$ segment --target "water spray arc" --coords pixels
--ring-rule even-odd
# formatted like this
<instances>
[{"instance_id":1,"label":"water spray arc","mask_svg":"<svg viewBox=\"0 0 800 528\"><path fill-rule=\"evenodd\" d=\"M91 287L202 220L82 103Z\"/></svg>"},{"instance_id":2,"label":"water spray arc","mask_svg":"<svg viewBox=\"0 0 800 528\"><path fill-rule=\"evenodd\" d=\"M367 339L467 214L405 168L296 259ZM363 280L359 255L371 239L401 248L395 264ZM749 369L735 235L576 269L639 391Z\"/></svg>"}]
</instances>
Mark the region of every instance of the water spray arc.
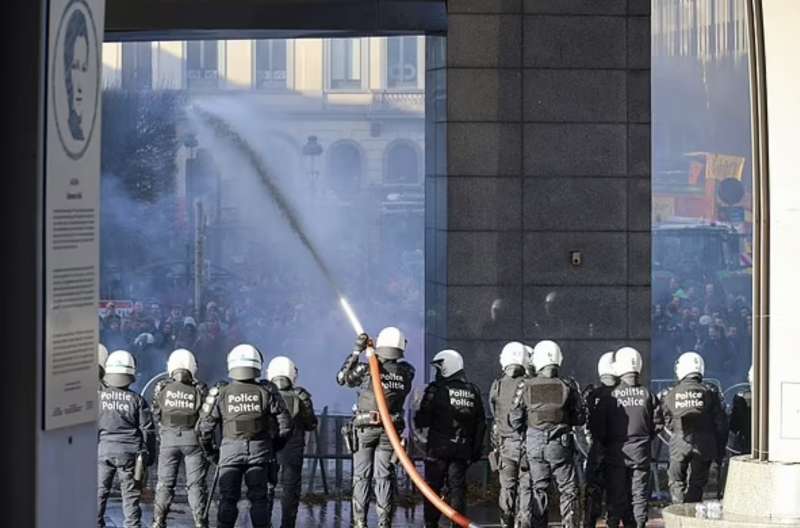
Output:
<instances>
[{"instance_id":1,"label":"water spray arc","mask_svg":"<svg viewBox=\"0 0 800 528\"><path fill-rule=\"evenodd\" d=\"M206 125L210 127L218 137L228 140L242 153L257 173L273 201L287 221L291 229L307 249L328 283L337 295L341 307L356 334L363 334L364 330L362 325L315 246L306 234L299 216L288 199L284 195L279 186L272 180L261 157L246 140L223 119L205 110L194 107L194 111ZM422 494L451 521L463 528L481 528L451 507L433 491L418 471L402 445L400 438L393 424L380 380L380 366L374 353L369 359L372 384L383 426L396 453L403 467Z\"/></svg>"}]
</instances>

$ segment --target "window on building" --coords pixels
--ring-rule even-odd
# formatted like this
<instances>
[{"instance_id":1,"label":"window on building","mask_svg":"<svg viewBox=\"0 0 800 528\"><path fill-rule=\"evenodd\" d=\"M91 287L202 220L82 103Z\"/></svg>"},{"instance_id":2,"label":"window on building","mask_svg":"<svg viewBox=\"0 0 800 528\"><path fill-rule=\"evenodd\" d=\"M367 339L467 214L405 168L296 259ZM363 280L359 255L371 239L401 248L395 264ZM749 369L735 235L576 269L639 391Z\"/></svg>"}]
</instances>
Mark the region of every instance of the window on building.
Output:
<instances>
[{"instance_id":1,"label":"window on building","mask_svg":"<svg viewBox=\"0 0 800 528\"><path fill-rule=\"evenodd\" d=\"M389 88L417 88L418 70L417 37L413 36L407 37L392 37L388 39L387 83Z\"/></svg>"},{"instance_id":2,"label":"window on building","mask_svg":"<svg viewBox=\"0 0 800 528\"><path fill-rule=\"evenodd\" d=\"M130 42L122 44L122 53L121 74L122 88L128 90L143 90L152 88L152 47L150 42Z\"/></svg>"},{"instance_id":3,"label":"window on building","mask_svg":"<svg viewBox=\"0 0 800 528\"><path fill-rule=\"evenodd\" d=\"M385 183L390 184L415 184L420 181L419 174L419 168L417 152L413 146L407 143L399 143L390 147L387 154L385 168Z\"/></svg>"},{"instance_id":4,"label":"window on building","mask_svg":"<svg viewBox=\"0 0 800 528\"><path fill-rule=\"evenodd\" d=\"M343 200L353 196L358 189L359 183L361 181L362 167L362 162L361 155L358 149L355 145L348 143L339 143L332 146L329 155L329 168L327 180L328 187Z\"/></svg>"},{"instance_id":5,"label":"window on building","mask_svg":"<svg viewBox=\"0 0 800 528\"><path fill-rule=\"evenodd\" d=\"M212 88L217 87L219 76L219 45L217 41L192 41L187 43L186 51L187 86L190 88Z\"/></svg>"},{"instance_id":6,"label":"window on building","mask_svg":"<svg viewBox=\"0 0 800 528\"><path fill-rule=\"evenodd\" d=\"M261 89L281 89L286 87L287 79L287 41L282 39L280 40L260 40L255 42L255 87Z\"/></svg>"},{"instance_id":7,"label":"window on building","mask_svg":"<svg viewBox=\"0 0 800 528\"><path fill-rule=\"evenodd\" d=\"M348 39L332 39L330 42L330 88L335 89L360 89L362 85L362 44L360 39L356 38Z\"/></svg>"}]
</instances>

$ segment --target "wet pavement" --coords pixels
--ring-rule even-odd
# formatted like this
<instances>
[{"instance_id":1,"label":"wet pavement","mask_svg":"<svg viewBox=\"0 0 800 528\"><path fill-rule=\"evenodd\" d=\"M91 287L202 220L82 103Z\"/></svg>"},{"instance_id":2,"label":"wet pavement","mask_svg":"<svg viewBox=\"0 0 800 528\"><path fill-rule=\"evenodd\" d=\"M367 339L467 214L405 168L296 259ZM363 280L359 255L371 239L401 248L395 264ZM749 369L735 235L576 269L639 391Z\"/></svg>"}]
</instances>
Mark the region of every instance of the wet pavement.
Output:
<instances>
[{"instance_id":1,"label":"wet pavement","mask_svg":"<svg viewBox=\"0 0 800 528\"><path fill-rule=\"evenodd\" d=\"M322 504L301 504L297 524L297 528L347 528L351 527L350 505L349 501L329 501ZM422 504L407 508L398 508L394 516L393 528L423 527ZM467 514L473 521L484 527L498 527L496 508L486 503L482 503L468 508ZM174 504L167 524L168 528L193 528L188 505L184 501ZM113 499L108 505L107 528L123 528L121 506L119 499ZM239 505L240 515L237 528L252 528L249 518L247 500L242 500ZM142 528L148 528L152 522L152 503L144 503L143 510ZM655 510L647 527L660 528L664 526L659 513ZM280 526L280 508L277 500L273 515L273 526ZM373 507L367 524L371 527L378 526ZM216 507L212 505L210 517L212 527L216 526ZM560 526L559 522L551 522L549 526ZM605 523L599 523L598 527L605 527ZM443 520L440 526L448 526Z\"/></svg>"}]
</instances>

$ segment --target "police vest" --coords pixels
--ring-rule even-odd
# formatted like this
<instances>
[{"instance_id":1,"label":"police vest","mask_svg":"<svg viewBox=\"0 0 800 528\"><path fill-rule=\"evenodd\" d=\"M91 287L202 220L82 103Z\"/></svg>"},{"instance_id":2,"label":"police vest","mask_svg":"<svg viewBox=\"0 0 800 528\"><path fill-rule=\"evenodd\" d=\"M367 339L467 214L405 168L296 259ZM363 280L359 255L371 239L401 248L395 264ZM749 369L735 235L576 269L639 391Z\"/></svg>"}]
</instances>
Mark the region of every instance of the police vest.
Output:
<instances>
[{"instance_id":1,"label":"police vest","mask_svg":"<svg viewBox=\"0 0 800 528\"><path fill-rule=\"evenodd\" d=\"M388 361L380 365L381 383L390 413L395 414L402 414L404 401L411 388L414 372L413 366L405 362ZM357 406L359 412L372 412L378 410L377 403L372 387L371 376L366 376L362 384Z\"/></svg>"},{"instance_id":2,"label":"police vest","mask_svg":"<svg viewBox=\"0 0 800 528\"><path fill-rule=\"evenodd\" d=\"M192 429L199 418L199 411L202 404L200 392L196 386L173 380L162 387L157 397L159 407L161 411L161 425L184 429Z\"/></svg>"},{"instance_id":3,"label":"police vest","mask_svg":"<svg viewBox=\"0 0 800 528\"><path fill-rule=\"evenodd\" d=\"M688 378L680 382L668 395L668 404L673 417L673 432L686 434L701 433L714 433L715 429L712 415L713 409L709 408L709 398L711 389L698 380Z\"/></svg>"},{"instance_id":4,"label":"police vest","mask_svg":"<svg viewBox=\"0 0 800 528\"><path fill-rule=\"evenodd\" d=\"M567 424L567 414L565 410L571 388L560 378L537 377L530 380L526 383L524 396L528 414L528 427L537 427Z\"/></svg>"},{"instance_id":5,"label":"police vest","mask_svg":"<svg viewBox=\"0 0 800 528\"><path fill-rule=\"evenodd\" d=\"M508 421L508 417L514 406L514 402L521 399L523 389L525 385L526 378L522 376L514 377L504 375L494 381L492 388L491 400L493 404L492 412L497 433L504 437L507 436L516 436L517 434L511 427Z\"/></svg>"},{"instance_id":6,"label":"police vest","mask_svg":"<svg viewBox=\"0 0 800 528\"><path fill-rule=\"evenodd\" d=\"M235 383L222 387L219 392L219 403L223 424L223 437L230 439L244 439L249 440L265 436L269 431L269 417L266 410L270 400L270 395L266 389L255 383Z\"/></svg>"}]
</instances>

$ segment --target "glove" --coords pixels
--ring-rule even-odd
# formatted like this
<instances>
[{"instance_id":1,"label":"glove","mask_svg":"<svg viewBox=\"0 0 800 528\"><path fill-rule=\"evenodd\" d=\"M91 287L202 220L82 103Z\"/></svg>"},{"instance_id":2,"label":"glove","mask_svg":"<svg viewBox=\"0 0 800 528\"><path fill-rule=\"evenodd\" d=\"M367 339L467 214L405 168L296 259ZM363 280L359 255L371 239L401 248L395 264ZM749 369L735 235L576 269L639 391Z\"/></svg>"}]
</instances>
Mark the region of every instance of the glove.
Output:
<instances>
[{"instance_id":1,"label":"glove","mask_svg":"<svg viewBox=\"0 0 800 528\"><path fill-rule=\"evenodd\" d=\"M361 333L358 337L354 345L354 353L358 352L359 353L366 349L369 341L369 336L365 333Z\"/></svg>"}]
</instances>

